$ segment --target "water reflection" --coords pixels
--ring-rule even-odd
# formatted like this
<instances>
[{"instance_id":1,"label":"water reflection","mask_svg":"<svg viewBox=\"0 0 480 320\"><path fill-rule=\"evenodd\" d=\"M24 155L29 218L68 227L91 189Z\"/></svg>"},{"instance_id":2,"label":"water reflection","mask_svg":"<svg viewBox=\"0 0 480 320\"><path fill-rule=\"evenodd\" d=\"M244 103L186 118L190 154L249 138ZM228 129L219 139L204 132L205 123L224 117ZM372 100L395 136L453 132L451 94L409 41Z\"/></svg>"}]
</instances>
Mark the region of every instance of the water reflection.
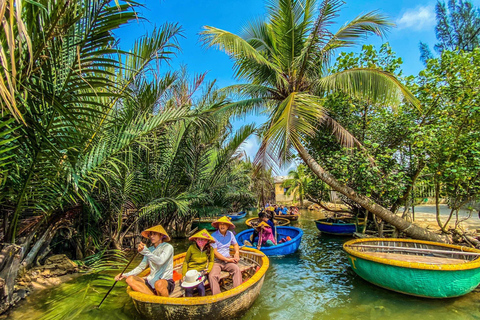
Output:
<instances>
[{"instance_id":1,"label":"water reflection","mask_svg":"<svg viewBox=\"0 0 480 320\"><path fill-rule=\"evenodd\" d=\"M359 278L349 267L347 259L341 248L343 244L349 238L320 235L313 221L323 217L319 213L303 211L300 220L291 224L305 230L301 246L296 253L283 257L272 258L260 296L242 319L273 319L277 320L288 319L366 319L398 320L409 319L480 319L480 293L474 292L460 298L439 300L417 298L395 293L372 285ZM94 308L100 301L112 283L112 274L111 275L85 276L50 290L46 290L30 296L16 309L9 315L8 319L100 319L104 320L117 319L141 319L125 291L124 282L115 288L99 310ZM176 253L185 251L190 243L183 240L173 240ZM244 219L236 222L236 233L246 229ZM246 218L254 216L251 212Z\"/></svg>"}]
</instances>

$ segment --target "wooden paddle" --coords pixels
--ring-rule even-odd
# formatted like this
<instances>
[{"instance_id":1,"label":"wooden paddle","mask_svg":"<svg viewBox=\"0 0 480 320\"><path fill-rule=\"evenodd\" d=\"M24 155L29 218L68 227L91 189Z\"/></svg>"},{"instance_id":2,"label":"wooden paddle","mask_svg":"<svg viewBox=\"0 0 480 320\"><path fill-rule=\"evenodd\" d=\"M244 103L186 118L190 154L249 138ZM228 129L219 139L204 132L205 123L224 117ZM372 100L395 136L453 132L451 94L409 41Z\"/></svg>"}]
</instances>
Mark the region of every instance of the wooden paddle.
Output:
<instances>
[{"instance_id":1,"label":"wooden paddle","mask_svg":"<svg viewBox=\"0 0 480 320\"><path fill-rule=\"evenodd\" d=\"M118 281L115 281L100 303L97 307L97 309L100 308L100 307L109 294L113 289ZM137 252L130 260L125 267L121 273L122 274L124 273L134 259L138 256L139 252L137 250Z\"/></svg>"},{"instance_id":2,"label":"wooden paddle","mask_svg":"<svg viewBox=\"0 0 480 320\"><path fill-rule=\"evenodd\" d=\"M97 309L100 308L100 307L109 294L113 289L118 281L115 281L111 288L109 290L104 297L100 303L97 307ZM123 270L122 270L121 274L123 274L136 257L137 257L139 253L137 250L137 252L131 259L127 264ZM148 241L143 245L148 248L150 244L150 242Z\"/></svg>"}]
</instances>

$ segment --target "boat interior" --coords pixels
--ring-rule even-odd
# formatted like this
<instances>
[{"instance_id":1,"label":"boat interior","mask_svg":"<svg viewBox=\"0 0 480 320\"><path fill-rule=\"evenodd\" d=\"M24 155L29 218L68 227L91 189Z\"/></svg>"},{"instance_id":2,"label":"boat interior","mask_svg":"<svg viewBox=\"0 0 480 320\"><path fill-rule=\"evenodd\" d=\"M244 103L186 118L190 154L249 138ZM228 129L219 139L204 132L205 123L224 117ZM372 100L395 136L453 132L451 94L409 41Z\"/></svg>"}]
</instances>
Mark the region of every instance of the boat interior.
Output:
<instances>
[{"instance_id":1,"label":"boat interior","mask_svg":"<svg viewBox=\"0 0 480 320\"><path fill-rule=\"evenodd\" d=\"M245 251L240 253L240 260L238 264L242 273L242 277L243 283L255 274L255 273L261 265L261 257L258 256L258 254ZM233 282L229 273L222 270L220 280L220 285L222 292L232 289ZM177 298L184 297L185 292L180 284L180 280L175 281L175 287L174 291L170 295L170 297ZM180 274L183 266L183 261L179 262L181 263L175 264L174 270ZM206 295L211 295L210 285L209 285L208 276L205 281ZM194 293L194 297L198 295L195 289Z\"/></svg>"},{"instance_id":2,"label":"boat interior","mask_svg":"<svg viewBox=\"0 0 480 320\"><path fill-rule=\"evenodd\" d=\"M477 259L480 257L480 253L466 251L462 251L457 248L452 248L452 247L412 242L388 241L368 241L349 245L350 248L358 252L361 252L370 256L392 260L421 263L435 265L440 265L466 263Z\"/></svg>"}]
</instances>

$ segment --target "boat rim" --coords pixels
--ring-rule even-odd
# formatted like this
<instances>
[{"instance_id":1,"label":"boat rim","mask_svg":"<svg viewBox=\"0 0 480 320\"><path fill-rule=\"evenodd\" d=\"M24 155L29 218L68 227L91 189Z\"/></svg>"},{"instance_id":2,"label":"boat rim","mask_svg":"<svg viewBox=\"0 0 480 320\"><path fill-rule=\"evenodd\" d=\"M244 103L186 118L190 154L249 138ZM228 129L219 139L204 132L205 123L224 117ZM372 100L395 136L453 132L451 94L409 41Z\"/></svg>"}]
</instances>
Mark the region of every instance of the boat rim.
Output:
<instances>
[{"instance_id":1,"label":"boat rim","mask_svg":"<svg viewBox=\"0 0 480 320\"><path fill-rule=\"evenodd\" d=\"M327 220L325 219L317 219L319 220L315 220L315 224L316 223L327 225L339 225L343 226L350 225L356 225L358 224L354 222L350 223L337 223L325 222L321 220ZM365 220L360 221L359 219L358 225L363 225L365 224Z\"/></svg>"},{"instance_id":2,"label":"boat rim","mask_svg":"<svg viewBox=\"0 0 480 320\"><path fill-rule=\"evenodd\" d=\"M480 256L474 260L456 264L449 264L435 265L417 262L407 262L403 261L377 257L372 256L366 253L355 250L351 246L356 244L375 241L392 242L405 242L416 243L439 246L440 247L451 248L456 249L462 252L472 252L480 254L480 250L466 247L429 241L409 239L391 238L367 238L365 239L356 239L350 240L344 243L343 248L346 252L352 256L375 262L400 267L411 268L416 269L431 270L454 271L475 269L480 267Z\"/></svg>"},{"instance_id":3,"label":"boat rim","mask_svg":"<svg viewBox=\"0 0 480 320\"><path fill-rule=\"evenodd\" d=\"M265 274L269 266L269 258L262 252L253 248L246 247L242 247L242 250L249 251L258 254L262 254L262 264L259 270L248 280L235 288L222 292L220 294L201 297L184 297L176 298L145 294L143 293L134 291L130 286L127 286L127 292L133 300L149 303L177 305L201 305L213 303L226 299L239 294L260 281ZM178 259L187 254L184 252L175 256Z\"/></svg>"},{"instance_id":4,"label":"boat rim","mask_svg":"<svg viewBox=\"0 0 480 320\"><path fill-rule=\"evenodd\" d=\"M248 219L245 221L245 224L247 224L247 226L253 227L252 226L248 224L251 221L256 219L260 219L257 217L253 217ZM290 220L286 218L282 218L276 217L273 219L277 220L281 220L285 221L283 222L288 221L289 224L290 222ZM276 226L279 227L281 226ZM286 224L285 226L287 226Z\"/></svg>"},{"instance_id":5,"label":"boat rim","mask_svg":"<svg viewBox=\"0 0 480 320\"><path fill-rule=\"evenodd\" d=\"M274 246L268 247L263 247L262 250L274 249L282 247L289 245L297 240L303 236L304 231L300 228L288 226L276 226L277 229L281 228L285 228L294 229L298 230L299 232L295 237L288 241ZM237 236L243 233L248 233L246 232L254 229L252 228L243 231L237 234ZM242 250L244 248L252 249L255 247L247 246L241 246Z\"/></svg>"}]
</instances>

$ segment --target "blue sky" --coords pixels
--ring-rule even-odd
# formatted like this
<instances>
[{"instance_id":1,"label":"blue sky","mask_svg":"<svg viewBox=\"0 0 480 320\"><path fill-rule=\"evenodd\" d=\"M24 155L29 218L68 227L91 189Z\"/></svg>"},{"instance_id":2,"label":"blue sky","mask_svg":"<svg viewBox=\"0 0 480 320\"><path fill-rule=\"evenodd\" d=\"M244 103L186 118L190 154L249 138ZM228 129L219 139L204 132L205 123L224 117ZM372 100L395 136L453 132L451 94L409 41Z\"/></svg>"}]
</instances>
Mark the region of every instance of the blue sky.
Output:
<instances>
[{"instance_id":1,"label":"blue sky","mask_svg":"<svg viewBox=\"0 0 480 320\"><path fill-rule=\"evenodd\" d=\"M265 17L265 1L259 0L224 1L214 0L143 0L145 8L140 10L142 16L146 18L148 22L142 21L125 26L117 32L120 39L120 46L124 49L130 48L133 42L139 37L165 22L178 22L183 28L185 37L180 39L180 43L182 50L172 62L170 68L177 69L181 65L187 65L190 74L208 72L207 81L216 79L219 88L236 83L232 69L233 64L225 54L214 49L206 49L201 46L198 35L204 25L209 25L235 33L240 33L243 26L254 19ZM420 41L426 42L432 50L436 42L434 28L436 23L434 10L436 1L405 0L401 1L376 0L362 1L345 0L345 4L336 20L337 24L332 26L332 30L336 31L344 23L353 19L360 14L377 10L389 17L398 27L393 28L386 38L370 37L365 40L364 44L373 44L378 48L384 42L388 41L397 55L403 59L403 70L406 75L416 75L424 67L419 59L420 55L418 47ZM244 146L249 155L253 155L258 145L252 137ZM471 1L477 8L480 4L480 0ZM246 123L259 120L256 118L245 119Z\"/></svg>"}]
</instances>

